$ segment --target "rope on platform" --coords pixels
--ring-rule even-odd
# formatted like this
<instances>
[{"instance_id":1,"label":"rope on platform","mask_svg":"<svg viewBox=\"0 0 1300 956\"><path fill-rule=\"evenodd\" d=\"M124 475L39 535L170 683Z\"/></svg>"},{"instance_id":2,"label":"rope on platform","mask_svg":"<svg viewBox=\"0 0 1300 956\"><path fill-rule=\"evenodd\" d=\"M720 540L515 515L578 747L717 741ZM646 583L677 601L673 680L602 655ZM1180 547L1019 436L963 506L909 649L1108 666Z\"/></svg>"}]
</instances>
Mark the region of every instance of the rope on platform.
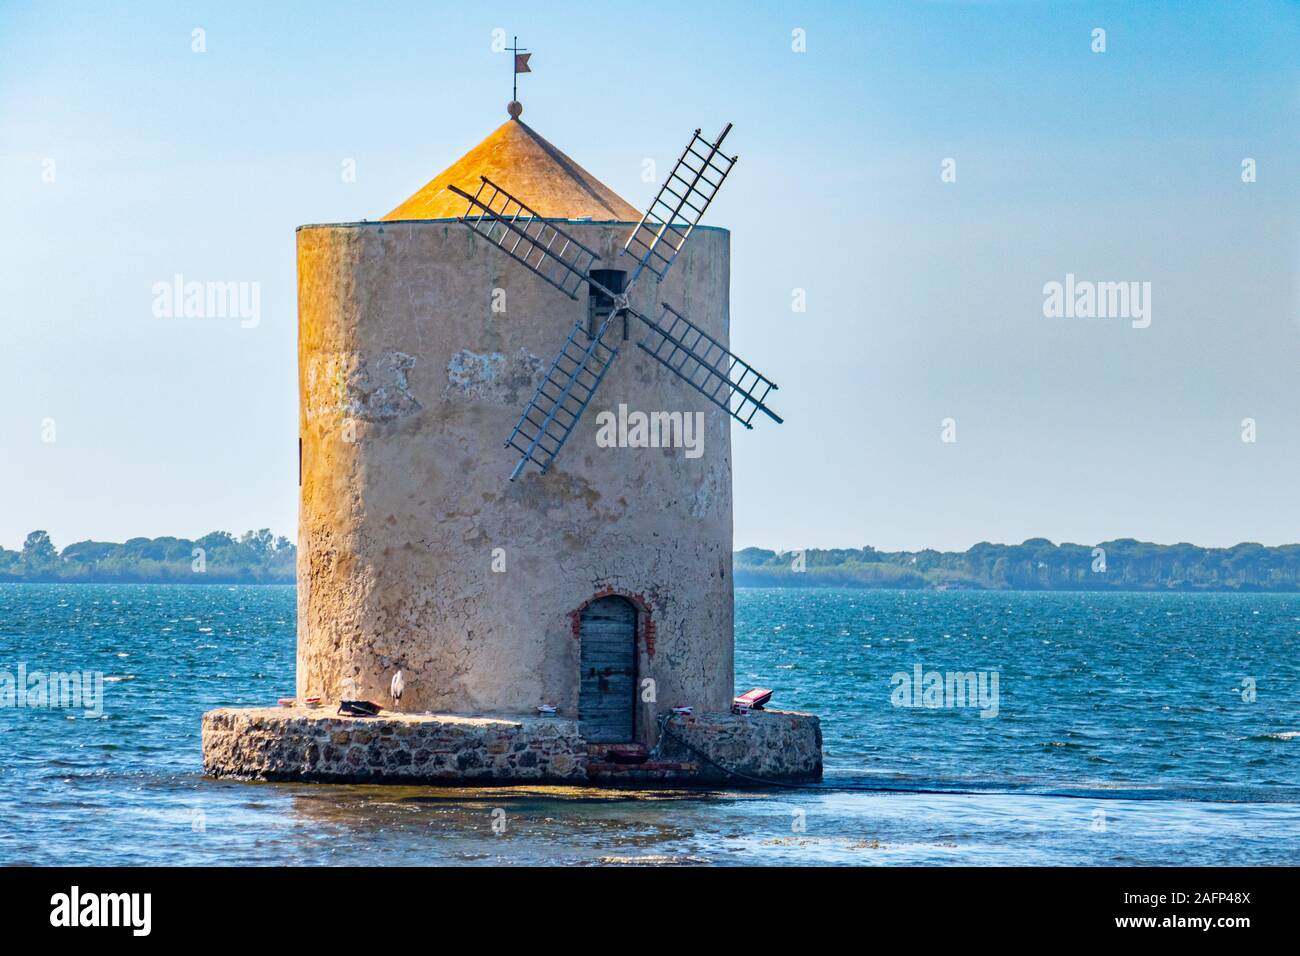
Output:
<instances>
[{"instance_id":1,"label":"rope on platform","mask_svg":"<svg viewBox=\"0 0 1300 956\"><path fill-rule=\"evenodd\" d=\"M809 789L805 785L772 779L759 778L724 766L679 736L668 729L667 724L674 715L670 710L659 718L660 739L656 744L652 755L657 758L664 736L669 737L675 741L707 763L727 774L764 786L776 786L791 789Z\"/></svg>"}]
</instances>

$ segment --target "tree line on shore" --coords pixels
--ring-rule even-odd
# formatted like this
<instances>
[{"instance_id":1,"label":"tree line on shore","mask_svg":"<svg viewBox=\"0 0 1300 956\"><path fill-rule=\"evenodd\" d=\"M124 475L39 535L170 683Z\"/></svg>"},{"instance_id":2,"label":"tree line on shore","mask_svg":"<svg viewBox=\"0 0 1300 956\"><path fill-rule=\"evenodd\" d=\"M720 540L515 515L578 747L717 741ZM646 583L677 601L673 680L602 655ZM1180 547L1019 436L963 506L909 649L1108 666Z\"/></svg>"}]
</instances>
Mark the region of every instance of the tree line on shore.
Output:
<instances>
[{"instance_id":1,"label":"tree line on shore","mask_svg":"<svg viewBox=\"0 0 1300 956\"><path fill-rule=\"evenodd\" d=\"M1205 591L1300 591L1300 543L1273 547L1247 542L1228 548L1206 548L1188 544L1160 545L1126 538L1085 546L1034 538L1017 545L981 543L961 553L932 550L885 552L874 548L777 551L750 547L734 553L734 581L737 586L945 589ZM30 532L19 552L0 548L0 582L294 584L297 546L263 529L238 536L219 530L199 538L133 538L123 543L80 541L58 550L45 531Z\"/></svg>"},{"instance_id":2,"label":"tree line on shore","mask_svg":"<svg viewBox=\"0 0 1300 956\"><path fill-rule=\"evenodd\" d=\"M274 536L268 529L247 532L240 537L218 530L197 539L168 537L152 538L136 537L122 543L87 541L73 543L59 551L44 530L30 532L19 552L0 548L0 582L173 583L221 584L234 583L294 583L297 547L285 537Z\"/></svg>"},{"instance_id":3,"label":"tree line on shore","mask_svg":"<svg viewBox=\"0 0 1300 956\"><path fill-rule=\"evenodd\" d=\"M1087 545L1054 542L1036 537L1017 545L980 543L963 552L942 552L934 550L886 552L867 547L860 549L815 549L779 552L751 547L735 553L733 566L736 586L798 586L940 589L1175 591L1300 591L1300 543L1271 547L1246 542L1227 548L1206 548L1184 543L1169 545L1121 539Z\"/></svg>"}]
</instances>

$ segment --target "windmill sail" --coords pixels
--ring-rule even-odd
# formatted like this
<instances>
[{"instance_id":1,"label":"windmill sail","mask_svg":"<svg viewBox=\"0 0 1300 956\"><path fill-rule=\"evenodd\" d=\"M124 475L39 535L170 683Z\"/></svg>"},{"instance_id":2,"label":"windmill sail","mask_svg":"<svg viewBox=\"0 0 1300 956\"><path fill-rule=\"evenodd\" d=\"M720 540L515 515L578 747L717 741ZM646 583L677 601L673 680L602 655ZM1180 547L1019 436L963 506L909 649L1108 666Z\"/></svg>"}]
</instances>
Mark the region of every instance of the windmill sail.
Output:
<instances>
[{"instance_id":1,"label":"windmill sail","mask_svg":"<svg viewBox=\"0 0 1300 956\"><path fill-rule=\"evenodd\" d=\"M618 353L618 349L605 344L604 337L618 311L605 318L594 336L589 334L583 321L576 324L532 396L506 444L523 455L509 478L513 482L531 461L545 473L590 403L597 389Z\"/></svg>"},{"instance_id":2,"label":"windmill sail","mask_svg":"<svg viewBox=\"0 0 1300 956\"><path fill-rule=\"evenodd\" d=\"M662 315L658 322L637 314L649 328L645 337L638 345L660 363L748 428L752 428L751 420L759 410L778 423L784 421L765 405L765 398L777 385L735 355L683 315L664 302Z\"/></svg>"},{"instance_id":3,"label":"windmill sail","mask_svg":"<svg viewBox=\"0 0 1300 956\"><path fill-rule=\"evenodd\" d=\"M450 184L447 189L467 201L466 213L457 220L574 300L584 284L612 302L612 309L593 334L582 321L575 325L531 397L505 445L522 455L509 479L515 481L531 461L545 474L584 413L619 351L604 342L609 327L620 314L636 316L649 329L638 347L748 428L759 410L778 423L783 422L764 402L776 385L666 303L658 320L648 318L629 306L628 295L644 269L663 279L738 158L721 153L721 146L732 127L729 123L711 144L697 130L622 249L638 261L620 293L608 288L591 274L598 254L483 175L474 196Z\"/></svg>"},{"instance_id":4,"label":"windmill sail","mask_svg":"<svg viewBox=\"0 0 1300 956\"><path fill-rule=\"evenodd\" d=\"M465 215L457 219L472 231L488 240L553 286L575 299L583 284L590 281L590 268L599 255L550 221L545 220L529 207L482 175L479 190L472 196L453 185L447 185L449 190L467 200L468 206Z\"/></svg>"},{"instance_id":5,"label":"windmill sail","mask_svg":"<svg viewBox=\"0 0 1300 956\"><path fill-rule=\"evenodd\" d=\"M662 279L713 199L738 157L729 157L720 152L721 144L732 128L729 122L712 144L700 136L698 129L625 245L623 252L638 258L638 264L629 279L629 284L635 281L643 269L648 269Z\"/></svg>"}]
</instances>

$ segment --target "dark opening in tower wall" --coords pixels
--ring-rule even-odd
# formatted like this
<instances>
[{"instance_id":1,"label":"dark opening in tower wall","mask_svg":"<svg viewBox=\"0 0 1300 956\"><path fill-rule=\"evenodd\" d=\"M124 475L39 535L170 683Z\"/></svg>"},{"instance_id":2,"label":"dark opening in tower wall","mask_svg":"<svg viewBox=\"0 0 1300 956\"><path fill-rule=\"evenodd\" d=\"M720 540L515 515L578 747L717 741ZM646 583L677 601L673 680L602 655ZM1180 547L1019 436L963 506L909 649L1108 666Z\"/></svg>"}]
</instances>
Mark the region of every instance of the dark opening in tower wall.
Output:
<instances>
[{"instance_id":1,"label":"dark opening in tower wall","mask_svg":"<svg viewBox=\"0 0 1300 956\"><path fill-rule=\"evenodd\" d=\"M587 335L594 336L602 323L610 314L614 307L613 299L593 285L589 286ZM622 270L605 270L591 270L591 275L594 280L615 293L622 293L626 289L628 273ZM623 341L629 338L628 318L626 311L621 317L622 324L621 337Z\"/></svg>"}]
</instances>

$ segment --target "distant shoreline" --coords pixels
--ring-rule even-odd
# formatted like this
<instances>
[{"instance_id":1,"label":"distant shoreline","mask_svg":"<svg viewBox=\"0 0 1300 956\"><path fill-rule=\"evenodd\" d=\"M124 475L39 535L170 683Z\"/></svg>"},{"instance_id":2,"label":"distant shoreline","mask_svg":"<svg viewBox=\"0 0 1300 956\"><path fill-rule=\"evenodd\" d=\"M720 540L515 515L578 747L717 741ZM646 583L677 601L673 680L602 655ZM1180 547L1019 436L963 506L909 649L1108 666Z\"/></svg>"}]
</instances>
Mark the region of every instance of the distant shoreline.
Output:
<instances>
[{"instance_id":1,"label":"distant shoreline","mask_svg":"<svg viewBox=\"0 0 1300 956\"><path fill-rule=\"evenodd\" d=\"M1189 544L1161 545L1122 538L1093 545L1058 544L1039 537L1016 545L981 543L963 552L882 552L870 547L859 549L815 549L778 552L751 547L734 553L734 579L737 586L882 588L931 591L964 590L1189 593L1300 593L1300 543L1270 547L1248 542L1228 548L1204 548Z\"/></svg>"},{"instance_id":2,"label":"distant shoreline","mask_svg":"<svg viewBox=\"0 0 1300 956\"><path fill-rule=\"evenodd\" d=\"M238 538L228 532L216 531L197 539L172 538L133 538L123 543L80 541L58 551L45 530L29 533L20 551L0 550L0 583L191 584L214 585L253 584L295 584L297 547L285 537L274 536L268 529L247 532Z\"/></svg>"},{"instance_id":3,"label":"distant shoreline","mask_svg":"<svg viewBox=\"0 0 1300 956\"><path fill-rule=\"evenodd\" d=\"M1093 545L1055 543L1038 537L1016 545L981 543L963 552L917 551L883 552L873 548L776 551L749 547L733 553L733 580L736 587L837 588L937 591L961 590L1186 593L1300 593L1300 543L1270 547L1246 542L1229 548L1205 548L1189 544L1161 545L1122 538ZM219 586L296 584L297 549L294 543L263 528L238 537L218 530L198 539L136 537L123 543L82 541L58 551L44 531L29 533L20 552L0 549L0 583L182 584Z\"/></svg>"}]
</instances>

